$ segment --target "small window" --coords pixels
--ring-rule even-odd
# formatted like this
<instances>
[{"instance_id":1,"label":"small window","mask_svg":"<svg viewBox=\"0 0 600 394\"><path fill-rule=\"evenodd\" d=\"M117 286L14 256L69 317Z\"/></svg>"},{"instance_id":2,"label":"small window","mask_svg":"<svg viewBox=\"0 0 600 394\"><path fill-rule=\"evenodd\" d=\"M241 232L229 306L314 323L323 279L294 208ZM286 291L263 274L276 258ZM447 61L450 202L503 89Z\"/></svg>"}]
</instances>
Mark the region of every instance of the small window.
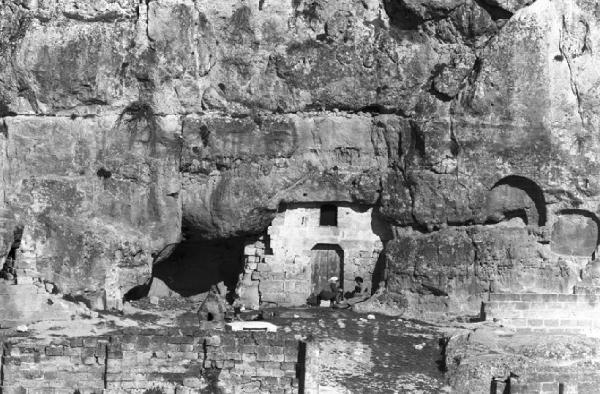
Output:
<instances>
[{"instance_id":1,"label":"small window","mask_svg":"<svg viewBox=\"0 0 600 394\"><path fill-rule=\"evenodd\" d=\"M337 206L333 205L323 205L320 209L320 226L337 226Z\"/></svg>"}]
</instances>

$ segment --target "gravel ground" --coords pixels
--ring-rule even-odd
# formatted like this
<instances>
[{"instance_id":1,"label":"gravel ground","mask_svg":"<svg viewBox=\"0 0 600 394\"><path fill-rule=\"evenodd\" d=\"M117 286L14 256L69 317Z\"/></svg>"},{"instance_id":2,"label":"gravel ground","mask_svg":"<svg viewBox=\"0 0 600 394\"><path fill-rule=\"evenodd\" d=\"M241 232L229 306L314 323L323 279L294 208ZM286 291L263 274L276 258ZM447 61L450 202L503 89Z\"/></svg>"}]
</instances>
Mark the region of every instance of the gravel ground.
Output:
<instances>
[{"instance_id":1,"label":"gravel ground","mask_svg":"<svg viewBox=\"0 0 600 394\"><path fill-rule=\"evenodd\" d=\"M442 359L441 350L438 343L441 333L432 326L426 324L378 315L373 315L374 319L368 319L366 314L358 314L348 310L333 310L329 308L311 308L309 309L282 309L276 311L276 315L271 321L280 326L283 330L305 336L311 334L317 337L320 345L320 382L322 393L437 393L447 391L440 365Z\"/></svg>"},{"instance_id":2,"label":"gravel ground","mask_svg":"<svg viewBox=\"0 0 600 394\"><path fill-rule=\"evenodd\" d=\"M360 314L347 310L314 307L289 309L285 308L269 309L270 321L279 326L281 330L303 336L313 335L317 338L320 348L320 379L321 393L438 393L448 391L442 371L439 366L442 357L438 339L444 335L438 327L426 323L377 315ZM128 304L124 314L93 314L73 321L51 322L41 322L29 325L27 333L17 333L13 330L7 330L0 335L26 335L49 340L53 338L104 334L126 327L157 328L171 326L188 326L197 324L197 305L175 300L170 304L152 305L145 301ZM242 313L243 320L249 320L257 317L257 312Z\"/></svg>"}]
</instances>

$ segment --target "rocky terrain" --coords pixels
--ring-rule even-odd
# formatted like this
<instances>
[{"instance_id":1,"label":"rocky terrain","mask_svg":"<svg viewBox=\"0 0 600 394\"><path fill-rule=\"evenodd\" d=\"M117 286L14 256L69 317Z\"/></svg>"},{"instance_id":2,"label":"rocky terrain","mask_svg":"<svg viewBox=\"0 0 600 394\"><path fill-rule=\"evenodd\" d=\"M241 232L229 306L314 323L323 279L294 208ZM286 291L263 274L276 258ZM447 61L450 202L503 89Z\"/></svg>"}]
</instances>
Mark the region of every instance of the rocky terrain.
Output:
<instances>
[{"instance_id":1,"label":"rocky terrain","mask_svg":"<svg viewBox=\"0 0 600 394\"><path fill-rule=\"evenodd\" d=\"M205 0L106 0L90 2L75 0L0 0L0 123L1 259L15 256L18 274L50 282L67 295L111 293L117 298L151 278L153 261L167 245L201 245L222 241L237 244L264 232L283 202L341 202L375 206L395 234L385 247L388 289L416 314L435 312L475 313L488 291L540 291L569 292L586 260L592 257L597 245L600 178L597 100L600 5L594 0L289 0L225 0L217 3Z\"/></svg>"}]
</instances>

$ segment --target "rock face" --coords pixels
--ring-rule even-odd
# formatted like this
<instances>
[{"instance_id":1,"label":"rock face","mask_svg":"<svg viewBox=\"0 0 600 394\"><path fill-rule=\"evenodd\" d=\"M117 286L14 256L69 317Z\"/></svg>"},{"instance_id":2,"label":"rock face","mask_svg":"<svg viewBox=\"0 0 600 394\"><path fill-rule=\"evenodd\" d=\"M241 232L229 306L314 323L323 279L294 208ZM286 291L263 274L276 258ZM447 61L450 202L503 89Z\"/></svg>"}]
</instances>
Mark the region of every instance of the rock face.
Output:
<instances>
[{"instance_id":1,"label":"rock face","mask_svg":"<svg viewBox=\"0 0 600 394\"><path fill-rule=\"evenodd\" d=\"M488 327L482 327L470 332L449 337L445 349L445 358L448 381L457 392L476 393L501 392L508 389L515 391L530 392L558 391L559 387L566 392L570 391L579 393L594 392L599 378L597 370L599 342L597 338L554 335L521 335Z\"/></svg>"},{"instance_id":2,"label":"rock face","mask_svg":"<svg viewBox=\"0 0 600 394\"><path fill-rule=\"evenodd\" d=\"M218 242L261 234L268 227L281 203L342 202L376 207L396 234L386 247L389 290L403 294L415 310L473 311L487 291L544 290L568 292L599 242L589 235L579 242L578 235L597 230L600 188L598 145L598 54L594 47L600 33L600 8L595 1L432 0L240 1L177 0L68 2L20 0L0 0L0 201L14 222L2 220L0 258L8 255L15 227L24 228L16 256L18 275L52 281L62 292L102 292L113 300L151 276L154 254L176 242Z\"/></svg>"}]
</instances>

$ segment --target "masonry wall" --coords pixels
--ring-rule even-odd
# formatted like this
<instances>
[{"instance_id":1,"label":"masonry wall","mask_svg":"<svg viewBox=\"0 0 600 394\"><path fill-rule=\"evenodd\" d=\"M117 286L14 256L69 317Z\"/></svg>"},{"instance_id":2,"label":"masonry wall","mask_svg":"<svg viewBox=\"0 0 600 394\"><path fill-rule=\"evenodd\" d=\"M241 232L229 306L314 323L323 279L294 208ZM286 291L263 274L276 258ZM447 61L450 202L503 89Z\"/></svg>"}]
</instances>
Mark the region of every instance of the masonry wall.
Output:
<instances>
[{"instance_id":1,"label":"masonry wall","mask_svg":"<svg viewBox=\"0 0 600 394\"><path fill-rule=\"evenodd\" d=\"M12 338L3 343L1 393L73 393L77 390L82 393L145 393L153 389L166 394L185 393L196 393L202 390L214 391L220 388L226 393L242 393L254 390L267 393L296 393L304 380L304 352L299 351L301 343L292 336L278 333L205 331L189 329L141 330L134 329L106 337L89 337L68 339L58 339L45 343L40 340L25 338Z\"/></svg>"},{"instance_id":2,"label":"masonry wall","mask_svg":"<svg viewBox=\"0 0 600 394\"><path fill-rule=\"evenodd\" d=\"M318 244L327 244L338 245L344 252L343 286L346 291L353 289L355 276L363 277L367 287L372 288L371 282L378 258L383 246L381 234L376 233L380 225L372 208L363 209L347 206L338 206L337 226L320 226L320 208L316 206L293 206L278 214L268 229L268 239L270 248L265 248L266 239L259 240L256 244L249 245L245 250L246 268L241 282L243 289L238 290L242 303L247 307L253 307L260 295L260 302L291 306L305 304L311 289L311 261L312 249Z\"/></svg>"},{"instance_id":3,"label":"masonry wall","mask_svg":"<svg viewBox=\"0 0 600 394\"><path fill-rule=\"evenodd\" d=\"M488 320L496 320L505 326L515 328L522 332L542 332L558 334L563 333L577 333L598 336L600 325L600 295L592 294L535 294L531 293L511 294L491 293L488 301L484 302L484 317Z\"/></svg>"}]
</instances>

